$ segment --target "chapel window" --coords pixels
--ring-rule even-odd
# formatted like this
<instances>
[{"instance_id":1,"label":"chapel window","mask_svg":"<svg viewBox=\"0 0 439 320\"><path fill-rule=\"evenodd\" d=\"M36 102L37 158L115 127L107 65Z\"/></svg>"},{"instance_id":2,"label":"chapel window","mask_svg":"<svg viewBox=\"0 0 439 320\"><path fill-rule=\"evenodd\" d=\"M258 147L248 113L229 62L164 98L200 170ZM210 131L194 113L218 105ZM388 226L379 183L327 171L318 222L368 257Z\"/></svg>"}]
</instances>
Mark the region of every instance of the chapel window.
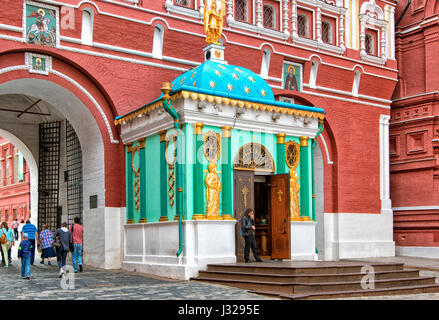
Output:
<instances>
[{"instance_id":1,"label":"chapel window","mask_svg":"<svg viewBox=\"0 0 439 320\"><path fill-rule=\"evenodd\" d=\"M7 148L5 151L5 163L6 161L5 166L5 184L3 185L8 185L9 183L9 164L8 155L9 151Z\"/></svg>"},{"instance_id":2,"label":"chapel window","mask_svg":"<svg viewBox=\"0 0 439 320\"><path fill-rule=\"evenodd\" d=\"M323 21L321 26L322 30L322 41L325 43L332 43L332 32L331 23L327 21Z\"/></svg>"},{"instance_id":3,"label":"chapel window","mask_svg":"<svg viewBox=\"0 0 439 320\"><path fill-rule=\"evenodd\" d=\"M82 25L81 38L82 44L87 45L92 45L93 41L93 15L91 10L86 8L83 12L82 21Z\"/></svg>"},{"instance_id":4,"label":"chapel window","mask_svg":"<svg viewBox=\"0 0 439 320\"><path fill-rule=\"evenodd\" d=\"M248 19L247 14L247 0L235 0L235 20L237 20L247 22Z\"/></svg>"},{"instance_id":5,"label":"chapel window","mask_svg":"<svg viewBox=\"0 0 439 320\"><path fill-rule=\"evenodd\" d=\"M373 38L374 37L370 34L366 34L365 37L365 47L366 53L370 55L374 55Z\"/></svg>"},{"instance_id":6,"label":"chapel window","mask_svg":"<svg viewBox=\"0 0 439 320\"><path fill-rule=\"evenodd\" d=\"M275 10L272 6L268 5L264 5L263 10L263 21L264 27L269 28L275 28L275 17L274 19L275 14Z\"/></svg>"},{"instance_id":7,"label":"chapel window","mask_svg":"<svg viewBox=\"0 0 439 320\"><path fill-rule=\"evenodd\" d=\"M298 31L298 35L301 37L307 37L309 36L308 29L308 20L306 16L304 15L298 15L297 25Z\"/></svg>"},{"instance_id":8,"label":"chapel window","mask_svg":"<svg viewBox=\"0 0 439 320\"><path fill-rule=\"evenodd\" d=\"M177 5L186 7L190 7L190 0L174 0L174 4Z\"/></svg>"}]
</instances>

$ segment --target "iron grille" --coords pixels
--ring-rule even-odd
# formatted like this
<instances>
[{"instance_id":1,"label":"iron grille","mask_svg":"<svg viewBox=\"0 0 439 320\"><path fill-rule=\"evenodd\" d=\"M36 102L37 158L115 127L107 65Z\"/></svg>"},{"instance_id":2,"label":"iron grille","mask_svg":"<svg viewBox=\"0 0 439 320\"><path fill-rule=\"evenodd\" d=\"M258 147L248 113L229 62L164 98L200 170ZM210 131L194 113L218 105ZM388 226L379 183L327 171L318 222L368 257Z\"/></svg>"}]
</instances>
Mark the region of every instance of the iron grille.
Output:
<instances>
[{"instance_id":1,"label":"iron grille","mask_svg":"<svg viewBox=\"0 0 439 320\"><path fill-rule=\"evenodd\" d=\"M365 39L365 51L370 55L374 55L373 40L373 36L370 34L366 34Z\"/></svg>"},{"instance_id":2,"label":"iron grille","mask_svg":"<svg viewBox=\"0 0 439 320\"><path fill-rule=\"evenodd\" d=\"M307 29L308 30L307 24L307 20L306 16L302 15L299 15L298 18L297 22L298 26L298 35L302 37L307 37L308 35Z\"/></svg>"},{"instance_id":3,"label":"iron grille","mask_svg":"<svg viewBox=\"0 0 439 320\"><path fill-rule=\"evenodd\" d=\"M174 0L174 4L182 6L189 7L190 5L190 0Z\"/></svg>"},{"instance_id":4,"label":"iron grille","mask_svg":"<svg viewBox=\"0 0 439 320\"><path fill-rule=\"evenodd\" d=\"M331 26L329 22L324 21L323 23L322 21L322 41L326 43L331 43Z\"/></svg>"},{"instance_id":5,"label":"iron grille","mask_svg":"<svg viewBox=\"0 0 439 320\"><path fill-rule=\"evenodd\" d=\"M235 20L245 21L246 23L247 19L247 0L235 0L235 17L234 15Z\"/></svg>"},{"instance_id":6,"label":"iron grille","mask_svg":"<svg viewBox=\"0 0 439 320\"><path fill-rule=\"evenodd\" d=\"M82 166L82 152L79 140L74 129L70 123L66 120L66 154L67 172L66 176L67 188L67 198L68 220L69 225L73 223L75 217L79 217L82 222L83 198Z\"/></svg>"},{"instance_id":7,"label":"iron grille","mask_svg":"<svg viewBox=\"0 0 439 320\"><path fill-rule=\"evenodd\" d=\"M264 23L264 27L270 28L274 28L274 11L273 7L269 6L270 5L265 5L263 9L264 11L263 10L264 16L263 14Z\"/></svg>"},{"instance_id":8,"label":"iron grille","mask_svg":"<svg viewBox=\"0 0 439 320\"><path fill-rule=\"evenodd\" d=\"M57 219L59 184L60 147L60 122L48 122L39 124L39 159L38 210L38 229L42 230L43 225L46 224L50 230L54 232L58 226Z\"/></svg>"}]
</instances>

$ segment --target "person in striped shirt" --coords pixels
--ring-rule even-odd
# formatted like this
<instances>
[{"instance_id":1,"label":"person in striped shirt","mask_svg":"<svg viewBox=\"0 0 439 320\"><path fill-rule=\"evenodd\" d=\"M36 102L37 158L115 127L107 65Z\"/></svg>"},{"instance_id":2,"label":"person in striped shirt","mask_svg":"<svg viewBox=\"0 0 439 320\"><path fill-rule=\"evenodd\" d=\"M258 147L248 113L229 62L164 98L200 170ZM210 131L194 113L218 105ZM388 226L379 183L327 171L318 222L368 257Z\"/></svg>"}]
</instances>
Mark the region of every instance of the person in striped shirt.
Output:
<instances>
[{"instance_id":1,"label":"person in striped shirt","mask_svg":"<svg viewBox=\"0 0 439 320\"><path fill-rule=\"evenodd\" d=\"M30 263L32 265L34 264L35 254L36 242L38 239L38 231L36 227L29 221L31 220L27 220L25 225L22 227L21 234L22 238L24 233L28 233L28 239L31 243L32 245Z\"/></svg>"}]
</instances>

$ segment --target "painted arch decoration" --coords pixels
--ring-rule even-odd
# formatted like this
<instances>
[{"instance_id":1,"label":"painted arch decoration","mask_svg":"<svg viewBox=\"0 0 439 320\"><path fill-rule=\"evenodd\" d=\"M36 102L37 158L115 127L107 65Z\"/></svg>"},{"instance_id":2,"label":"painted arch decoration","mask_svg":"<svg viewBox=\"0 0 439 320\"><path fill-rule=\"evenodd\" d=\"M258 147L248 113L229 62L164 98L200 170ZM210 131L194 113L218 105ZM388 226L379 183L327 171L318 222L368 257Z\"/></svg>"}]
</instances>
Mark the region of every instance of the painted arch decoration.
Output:
<instances>
[{"instance_id":1,"label":"painted arch decoration","mask_svg":"<svg viewBox=\"0 0 439 320\"><path fill-rule=\"evenodd\" d=\"M275 172L275 166L273 158L269 151L262 145L257 143L248 143L241 147L238 152L234 160L234 169L241 170L258 171Z\"/></svg>"}]
</instances>

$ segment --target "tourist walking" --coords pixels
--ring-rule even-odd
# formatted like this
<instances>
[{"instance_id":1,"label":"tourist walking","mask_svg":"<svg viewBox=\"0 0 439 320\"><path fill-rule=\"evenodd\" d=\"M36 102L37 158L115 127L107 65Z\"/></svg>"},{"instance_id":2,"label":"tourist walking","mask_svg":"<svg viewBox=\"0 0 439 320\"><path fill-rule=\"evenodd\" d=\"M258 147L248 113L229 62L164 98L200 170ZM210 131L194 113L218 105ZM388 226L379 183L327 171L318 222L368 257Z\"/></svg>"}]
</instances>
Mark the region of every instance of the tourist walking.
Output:
<instances>
[{"instance_id":1,"label":"tourist walking","mask_svg":"<svg viewBox=\"0 0 439 320\"><path fill-rule=\"evenodd\" d=\"M83 235L84 231L83 227L79 224L80 222L80 218L75 216L74 220L74 224L71 226L70 230L72 233L72 239L74 250L72 254L72 260L74 271L76 274L78 271L78 265L79 267L79 272L83 272L82 259L82 253Z\"/></svg>"},{"instance_id":2,"label":"tourist walking","mask_svg":"<svg viewBox=\"0 0 439 320\"><path fill-rule=\"evenodd\" d=\"M4 267L7 269L12 260L11 257L11 248L14 244L14 240L12 230L8 227L8 223L4 221L1 225L0 234L0 238L1 248L3 253Z\"/></svg>"},{"instance_id":3,"label":"tourist walking","mask_svg":"<svg viewBox=\"0 0 439 320\"><path fill-rule=\"evenodd\" d=\"M51 265L50 257L56 257L56 255L55 251L53 247L53 235L51 231L48 228L46 224L43 224L43 229L40 233L39 239L39 243L41 247L42 251L41 258L41 264L44 264L44 260L47 259L48 261L48 265Z\"/></svg>"},{"instance_id":4,"label":"tourist walking","mask_svg":"<svg viewBox=\"0 0 439 320\"><path fill-rule=\"evenodd\" d=\"M25 279L29 280L30 278L30 263L31 257L32 245L31 241L28 240L28 234L26 233L22 233L21 237L23 239L20 244L18 250L18 259L22 258L21 259L21 265L22 263L21 275L24 280Z\"/></svg>"},{"instance_id":5,"label":"tourist walking","mask_svg":"<svg viewBox=\"0 0 439 320\"><path fill-rule=\"evenodd\" d=\"M27 220L25 225L22 227L21 234L22 238L24 233L28 233L28 239L31 243L32 245L30 263L32 265L34 264L35 254L36 242L38 239L38 231L36 227L29 221L31 220Z\"/></svg>"},{"instance_id":6,"label":"tourist walking","mask_svg":"<svg viewBox=\"0 0 439 320\"><path fill-rule=\"evenodd\" d=\"M249 254L251 249L255 259L258 262L263 262L258 255L256 246L256 242L254 234L255 230L254 219L254 213L253 209L247 208L241 220L241 234L245 240L244 257L245 263L250 262Z\"/></svg>"},{"instance_id":7,"label":"tourist walking","mask_svg":"<svg viewBox=\"0 0 439 320\"><path fill-rule=\"evenodd\" d=\"M65 268L67 255L69 251L71 238L71 233L67 228L67 223L63 221L61 228L57 229L55 234L56 242L56 248L57 260L58 266L60 270L59 277L61 278L65 273Z\"/></svg>"},{"instance_id":8,"label":"tourist walking","mask_svg":"<svg viewBox=\"0 0 439 320\"><path fill-rule=\"evenodd\" d=\"M20 224L18 221L17 217L13 222L12 224L12 228L14 232L14 235L15 241L18 241L18 228Z\"/></svg>"}]
</instances>

